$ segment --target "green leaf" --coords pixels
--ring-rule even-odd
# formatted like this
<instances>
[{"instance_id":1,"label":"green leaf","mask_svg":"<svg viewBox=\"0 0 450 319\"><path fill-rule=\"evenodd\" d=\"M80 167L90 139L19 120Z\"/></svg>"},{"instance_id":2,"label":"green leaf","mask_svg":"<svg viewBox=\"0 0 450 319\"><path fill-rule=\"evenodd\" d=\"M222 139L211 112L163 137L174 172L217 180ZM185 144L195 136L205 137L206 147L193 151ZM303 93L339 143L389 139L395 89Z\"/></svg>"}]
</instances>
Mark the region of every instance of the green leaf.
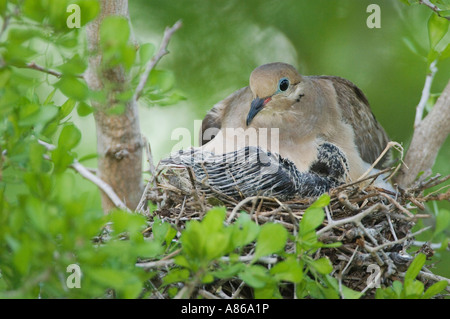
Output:
<instances>
[{"instance_id":1,"label":"green leaf","mask_svg":"<svg viewBox=\"0 0 450 319\"><path fill-rule=\"evenodd\" d=\"M249 265L243 272L239 273L239 278L242 279L245 283L254 288L263 288L267 283L272 281L272 279L266 268L262 266L258 265Z\"/></svg>"},{"instance_id":2,"label":"green leaf","mask_svg":"<svg viewBox=\"0 0 450 319\"><path fill-rule=\"evenodd\" d=\"M74 158L66 149L62 148L56 148L56 149L52 151L52 161L54 165L54 170L55 174L58 174L64 172L67 168L67 167L73 163Z\"/></svg>"},{"instance_id":3,"label":"green leaf","mask_svg":"<svg viewBox=\"0 0 450 319\"><path fill-rule=\"evenodd\" d=\"M62 77L55 85L66 97L72 98L76 100L81 101L86 99L88 93L88 89L85 83L80 80L74 76L67 75Z\"/></svg>"},{"instance_id":4,"label":"green leaf","mask_svg":"<svg viewBox=\"0 0 450 319\"><path fill-rule=\"evenodd\" d=\"M212 283L214 280L214 276L209 272L205 274L201 277L201 283L206 284Z\"/></svg>"},{"instance_id":5,"label":"green leaf","mask_svg":"<svg viewBox=\"0 0 450 319\"><path fill-rule=\"evenodd\" d=\"M260 228L256 223L252 221L250 215L243 213L239 217L236 221L232 226L231 243L232 247L229 248L233 249L238 247L242 247L250 243L255 240L258 235Z\"/></svg>"},{"instance_id":6,"label":"green leaf","mask_svg":"<svg viewBox=\"0 0 450 319\"><path fill-rule=\"evenodd\" d=\"M267 283L264 287L260 288L256 288L254 289L255 299L281 299L282 297L279 291L278 287L275 282Z\"/></svg>"},{"instance_id":7,"label":"green leaf","mask_svg":"<svg viewBox=\"0 0 450 319\"><path fill-rule=\"evenodd\" d=\"M406 272L404 282L405 286L412 283L413 281L417 276L424 265L426 260L426 256L424 254L420 253L419 253L411 263L407 271Z\"/></svg>"},{"instance_id":8,"label":"green leaf","mask_svg":"<svg viewBox=\"0 0 450 319\"><path fill-rule=\"evenodd\" d=\"M70 75L74 76L82 74L85 70L87 66L85 60L81 58L77 53L73 57L68 60L63 64L57 67L57 69L61 71L64 75Z\"/></svg>"},{"instance_id":9,"label":"green leaf","mask_svg":"<svg viewBox=\"0 0 450 319\"><path fill-rule=\"evenodd\" d=\"M401 297L401 293L403 290L403 285L400 281L396 280L392 283L392 290L395 294L397 298L399 298Z\"/></svg>"},{"instance_id":10,"label":"green leaf","mask_svg":"<svg viewBox=\"0 0 450 319\"><path fill-rule=\"evenodd\" d=\"M66 101L61 107L60 111L60 115L62 119L69 115L72 111L76 104L76 100L70 98L66 100Z\"/></svg>"},{"instance_id":11,"label":"green leaf","mask_svg":"<svg viewBox=\"0 0 450 319\"><path fill-rule=\"evenodd\" d=\"M58 148L66 150L70 150L74 148L78 144L81 139L81 133L78 129L74 124L69 124L65 126L64 126L59 137L58 142Z\"/></svg>"},{"instance_id":12,"label":"green leaf","mask_svg":"<svg viewBox=\"0 0 450 319\"><path fill-rule=\"evenodd\" d=\"M129 38L130 32L128 20L126 18L118 16L109 16L104 19L100 27L100 43L102 48L107 59L113 55L117 51L126 46Z\"/></svg>"},{"instance_id":13,"label":"green leaf","mask_svg":"<svg viewBox=\"0 0 450 319\"><path fill-rule=\"evenodd\" d=\"M450 43L448 43L446 47L442 50L439 58L440 60L444 60L450 57Z\"/></svg>"},{"instance_id":14,"label":"green leaf","mask_svg":"<svg viewBox=\"0 0 450 319\"><path fill-rule=\"evenodd\" d=\"M208 233L216 233L221 231L224 227L223 223L226 215L226 209L223 207L215 207L208 211L204 218L202 222L202 225Z\"/></svg>"},{"instance_id":15,"label":"green leaf","mask_svg":"<svg viewBox=\"0 0 450 319\"><path fill-rule=\"evenodd\" d=\"M313 209L314 208L322 208L328 206L330 202L330 196L326 193L325 193L321 195L316 201L311 204L309 208Z\"/></svg>"},{"instance_id":16,"label":"green leaf","mask_svg":"<svg viewBox=\"0 0 450 319\"><path fill-rule=\"evenodd\" d=\"M166 222L162 222L159 218L156 218L153 225L152 229L154 238L158 243L162 243L165 242L167 247L170 243L175 236L177 232L170 224Z\"/></svg>"},{"instance_id":17,"label":"green leaf","mask_svg":"<svg viewBox=\"0 0 450 319\"><path fill-rule=\"evenodd\" d=\"M132 214L124 211L117 210L110 213L109 217L113 225L113 232L116 236L126 231L133 233L139 233L146 226L146 222L145 217L139 214L135 213Z\"/></svg>"},{"instance_id":18,"label":"green leaf","mask_svg":"<svg viewBox=\"0 0 450 319\"><path fill-rule=\"evenodd\" d=\"M421 298L424 299L428 299L438 294L444 290L447 287L448 283L447 281L443 280L435 283L426 290L424 294Z\"/></svg>"},{"instance_id":19,"label":"green leaf","mask_svg":"<svg viewBox=\"0 0 450 319\"><path fill-rule=\"evenodd\" d=\"M166 285L173 283L180 282L184 282L188 280L189 278L190 273L189 272L187 269L172 269L163 279L163 283Z\"/></svg>"},{"instance_id":20,"label":"green leaf","mask_svg":"<svg viewBox=\"0 0 450 319\"><path fill-rule=\"evenodd\" d=\"M6 51L2 53L4 61L8 64L20 67L25 67L26 65L32 58L36 53L36 51L27 46L21 45L16 44L11 42L6 44Z\"/></svg>"},{"instance_id":21,"label":"green leaf","mask_svg":"<svg viewBox=\"0 0 450 319\"><path fill-rule=\"evenodd\" d=\"M56 117L58 113L58 108L52 105L40 106L33 104L29 104L22 107L21 112L21 118L18 124L21 126L34 126L37 131L41 130L43 126Z\"/></svg>"},{"instance_id":22,"label":"green leaf","mask_svg":"<svg viewBox=\"0 0 450 319\"><path fill-rule=\"evenodd\" d=\"M211 209L206 215L201 223L197 221L191 221L186 225L186 229L182 233L180 240L182 244L183 252L189 260L189 264L194 272L200 268L207 267L210 262L230 252L230 237L231 233L230 229L224 227L224 220L226 212L224 207Z\"/></svg>"},{"instance_id":23,"label":"green leaf","mask_svg":"<svg viewBox=\"0 0 450 319\"><path fill-rule=\"evenodd\" d=\"M133 46L129 45L125 45L127 46L122 47L121 52L121 59L126 69L130 69L133 65L135 61L136 55L136 50Z\"/></svg>"},{"instance_id":24,"label":"green leaf","mask_svg":"<svg viewBox=\"0 0 450 319\"><path fill-rule=\"evenodd\" d=\"M141 45L139 49L139 55L140 63L143 65L145 65L152 57L155 51L155 47L153 44L149 43L144 43L146 44Z\"/></svg>"},{"instance_id":25,"label":"green leaf","mask_svg":"<svg viewBox=\"0 0 450 319\"><path fill-rule=\"evenodd\" d=\"M299 237L303 237L307 234L311 232L314 232L322 223L325 217L325 214L322 208L313 207L309 207L305 212L303 215L299 225L299 231L298 235Z\"/></svg>"},{"instance_id":26,"label":"green leaf","mask_svg":"<svg viewBox=\"0 0 450 319\"><path fill-rule=\"evenodd\" d=\"M0 15L4 15L5 11L6 13L7 4L7 0L0 0Z\"/></svg>"},{"instance_id":27,"label":"green leaf","mask_svg":"<svg viewBox=\"0 0 450 319\"><path fill-rule=\"evenodd\" d=\"M450 21L444 18L439 17L438 15L433 13L430 17L428 21L428 32L429 36L430 46L431 49L435 49L437 45L447 32L449 27Z\"/></svg>"},{"instance_id":28,"label":"green leaf","mask_svg":"<svg viewBox=\"0 0 450 319\"><path fill-rule=\"evenodd\" d=\"M94 19L98 14L100 11L100 6L99 1L85 0L78 0L74 1L70 1L80 6L81 17L81 26L83 26ZM71 13L66 13L69 14Z\"/></svg>"},{"instance_id":29,"label":"green leaf","mask_svg":"<svg viewBox=\"0 0 450 319\"><path fill-rule=\"evenodd\" d=\"M342 288L342 293L346 300L347 299L359 299L363 294L360 292L353 290L349 288L344 285L342 285L341 290ZM337 279L329 275L326 275L326 281L333 287L335 291L339 291L339 284Z\"/></svg>"},{"instance_id":30,"label":"green leaf","mask_svg":"<svg viewBox=\"0 0 450 319\"><path fill-rule=\"evenodd\" d=\"M281 281L281 280L296 283L300 283L303 278L303 268L295 257L291 256L286 259L286 260L279 262L273 266L270 270L270 274L273 275L276 280Z\"/></svg>"},{"instance_id":31,"label":"green leaf","mask_svg":"<svg viewBox=\"0 0 450 319\"><path fill-rule=\"evenodd\" d=\"M43 103L43 105L47 105L52 104L49 102L51 102L57 89L55 87L49 94Z\"/></svg>"},{"instance_id":32,"label":"green leaf","mask_svg":"<svg viewBox=\"0 0 450 319\"><path fill-rule=\"evenodd\" d=\"M256 244L255 254L254 255L253 262L255 262L261 257L275 253L281 251L285 246L287 240L288 234L286 229L282 225L278 224L270 223L265 223L261 228Z\"/></svg>"},{"instance_id":33,"label":"green leaf","mask_svg":"<svg viewBox=\"0 0 450 319\"><path fill-rule=\"evenodd\" d=\"M328 258L324 257L317 260L314 260L307 263L318 272L321 274L329 274L333 269L331 263Z\"/></svg>"},{"instance_id":34,"label":"green leaf","mask_svg":"<svg viewBox=\"0 0 450 319\"><path fill-rule=\"evenodd\" d=\"M237 263L233 265L221 265L222 269L214 271L212 274L217 278L222 279L229 279L235 276L246 268L246 266L242 263Z\"/></svg>"},{"instance_id":35,"label":"green leaf","mask_svg":"<svg viewBox=\"0 0 450 319\"><path fill-rule=\"evenodd\" d=\"M137 276L131 272L126 270L101 267L96 268L91 268L87 270L86 274L90 279L95 281L108 288L112 287L112 288L116 289L119 294L123 294L122 298L136 298L141 291L142 287L142 284Z\"/></svg>"},{"instance_id":36,"label":"green leaf","mask_svg":"<svg viewBox=\"0 0 450 319\"><path fill-rule=\"evenodd\" d=\"M155 69L151 71L149 79L147 86L151 86L149 87L154 90L158 90L160 92L167 92L171 89L172 89L175 83L175 77L173 72L165 70L157 70Z\"/></svg>"},{"instance_id":37,"label":"green leaf","mask_svg":"<svg viewBox=\"0 0 450 319\"><path fill-rule=\"evenodd\" d=\"M414 280L414 281L408 284L405 283L405 288L404 293L406 294L402 297L411 299L413 298L415 299L420 298L423 293L424 289L424 284L421 282L417 280Z\"/></svg>"},{"instance_id":38,"label":"green leaf","mask_svg":"<svg viewBox=\"0 0 450 319\"><path fill-rule=\"evenodd\" d=\"M90 114L94 111L93 107L92 107L84 102L79 102L77 106L77 112L80 117L82 117L86 116Z\"/></svg>"}]
</instances>

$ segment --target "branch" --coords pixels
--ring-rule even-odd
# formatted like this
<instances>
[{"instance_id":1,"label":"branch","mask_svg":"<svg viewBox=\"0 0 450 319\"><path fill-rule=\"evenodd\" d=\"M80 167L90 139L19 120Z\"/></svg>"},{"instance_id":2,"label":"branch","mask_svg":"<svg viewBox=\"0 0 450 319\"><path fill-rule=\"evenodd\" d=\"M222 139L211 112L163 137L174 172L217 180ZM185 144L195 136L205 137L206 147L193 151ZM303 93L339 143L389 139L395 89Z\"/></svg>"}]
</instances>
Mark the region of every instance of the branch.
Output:
<instances>
[{"instance_id":1,"label":"branch","mask_svg":"<svg viewBox=\"0 0 450 319\"><path fill-rule=\"evenodd\" d=\"M360 223L363 218L368 215L375 211L380 210L385 210L386 212L387 208L383 205L384 204L378 203L358 214L350 217L345 218L335 221L333 221L323 228L317 231L316 233L318 237L324 233L335 227L349 223L353 223L355 224Z\"/></svg>"},{"instance_id":2,"label":"branch","mask_svg":"<svg viewBox=\"0 0 450 319\"><path fill-rule=\"evenodd\" d=\"M176 32L182 25L181 21L177 21L171 28L166 27L164 34L159 50L152 58L147 64L144 72L141 76L140 80L133 97L133 101L138 101L141 95L145 85L152 70L164 55L168 54L167 47L172 36L174 32Z\"/></svg>"},{"instance_id":3,"label":"branch","mask_svg":"<svg viewBox=\"0 0 450 319\"><path fill-rule=\"evenodd\" d=\"M29 62L31 63L27 63L24 68L32 69L35 70L48 74L52 75L58 78L61 78L64 74L55 70L49 69L47 69L39 65L34 62ZM81 73L80 75L76 75L77 79L78 78L84 79L84 77Z\"/></svg>"},{"instance_id":4,"label":"branch","mask_svg":"<svg viewBox=\"0 0 450 319\"><path fill-rule=\"evenodd\" d=\"M138 267L146 269L158 268L167 266L171 265L175 263L175 259L171 258L172 259L162 259L158 261L148 262L139 262L135 264ZM275 257L260 257L257 261L267 264L274 264L278 262L278 259ZM248 255L246 256L239 256L237 260L244 263L253 261L254 257L254 255ZM224 262L230 262L230 258L231 257L223 256L219 259Z\"/></svg>"},{"instance_id":5,"label":"branch","mask_svg":"<svg viewBox=\"0 0 450 319\"><path fill-rule=\"evenodd\" d=\"M441 13L442 10L438 7L432 3L428 0L419 0L419 4L422 4L428 7L432 10L440 17L444 18L448 20L450 20L450 16L442 16Z\"/></svg>"},{"instance_id":6,"label":"branch","mask_svg":"<svg viewBox=\"0 0 450 319\"><path fill-rule=\"evenodd\" d=\"M438 153L442 145L450 133L450 80L433 108L423 120L419 122L418 126L415 128L412 140L404 161L405 165L401 169L395 181L402 187L405 188L412 184L419 172L428 170L432 168L436 159Z\"/></svg>"},{"instance_id":7,"label":"branch","mask_svg":"<svg viewBox=\"0 0 450 319\"><path fill-rule=\"evenodd\" d=\"M128 212L131 212L125 204L121 200L114 191L110 185L105 182L97 176L92 173L86 168L78 162L74 161L70 166L74 169L83 177L89 180L99 187L109 198L113 203L118 208Z\"/></svg>"},{"instance_id":8,"label":"branch","mask_svg":"<svg viewBox=\"0 0 450 319\"><path fill-rule=\"evenodd\" d=\"M58 78L61 78L63 74L57 71L49 69L47 69L43 67L38 65L34 62L31 62L26 64L26 68L32 69L35 70L52 75Z\"/></svg>"},{"instance_id":9,"label":"branch","mask_svg":"<svg viewBox=\"0 0 450 319\"><path fill-rule=\"evenodd\" d=\"M436 68L437 60L436 60L431 63L429 68L430 72L427 74L424 87L422 91L422 95L418 105L417 104L414 126L416 128L422 120L423 114L424 109L429 98L432 82L437 71L437 66Z\"/></svg>"},{"instance_id":10,"label":"branch","mask_svg":"<svg viewBox=\"0 0 450 319\"><path fill-rule=\"evenodd\" d=\"M114 191L111 186L98 177L77 161L75 161L69 166L78 172L81 176L97 185L110 199L114 204L117 207L128 212L131 212L127 207L120 199ZM41 140L38 140L38 143L42 145L49 151L55 150L56 146L45 142Z\"/></svg>"},{"instance_id":11,"label":"branch","mask_svg":"<svg viewBox=\"0 0 450 319\"><path fill-rule=\"evenodd\" d=\"M404 237L400 239L382 244L375 247L370 247L369 245L365 245L365 249L371 253L376 252L386 247L390 247L394 245L402 243L407 240L411 238L413 238L421 233L426 231L430 229L432 227L430 226L423 228L416 232L411 234L409 234Z\"/></svg>"}]
</instances>

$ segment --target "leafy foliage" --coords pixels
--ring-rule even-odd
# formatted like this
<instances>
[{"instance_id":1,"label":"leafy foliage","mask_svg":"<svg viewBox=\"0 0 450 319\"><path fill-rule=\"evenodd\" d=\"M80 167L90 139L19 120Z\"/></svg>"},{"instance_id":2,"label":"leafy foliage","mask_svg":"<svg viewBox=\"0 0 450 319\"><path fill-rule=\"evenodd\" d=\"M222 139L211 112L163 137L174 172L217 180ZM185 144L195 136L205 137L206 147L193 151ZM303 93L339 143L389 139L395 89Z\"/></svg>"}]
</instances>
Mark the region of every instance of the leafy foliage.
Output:
<instances>
[{"instance_id":1,"label":"leafy foliage","mask_svg":"<svg viewBox=\"0 0 450 319\"><path fill-rule=\"evenodd\" d=\"M57 297L88 298L104 296L112 288L116 297L135 298L141 294L144 283L152 274L134 266L139 256L152 257L163 252L163 246L157 237L154 241L146 240L140 231L147 225L144 217L117 211L107 216L91 201L89 192L73 193L78 179L70 169L71 164L79 158L75 150L83 135L70 118L75 109L80 116L88 116L94 112L90 101L105 98L89 90L82 76L87 68L87 55L83 30L75 28L69 30L66 21L70 13L65 10L71 3L81 7L81 26L94 19L100 10L97 1L84 0L72 1L50 0L27 1L0 1L2 27L0 34L0 230L0 297L53 298ZM152 43L136 48L130 44L130 30L127 20L113 17L105 20L101 27L101 44L107 65L121 65L137 79L154 51ZM158 92L160 100L171 92L174 83L155 75L150 78L151 86L144 94ZM66 279L71 273L67 271L67 265L78 264L82 271L82 289L68 289ZM93 243L107 223L112 223L111 239L106 242ZM122 240L124 231L129 234L128 240ZM43 141L55 145L50 148L43 145ZM130 91L135 83L130 81Z\"/></svg>"},{"instance_id":2,"label":"leafy foliage","mask_svg":"<svg viewBox=\"0 0 450 319\"><path fill-rule=\"evenodd\" d=\"M255 298L281 298L280 288L288 283L297 285L296 294L301 298L308 296L316 298L339 298L337 282L329 275L333 269L330 261L326 258L315 260L312 256L317 249L324 247L335 247L340 244L327 245L318 241L315 230L322 224L324 217L323 207L329 203L329 195L322 195L305 213L299 225L299 231L296 236L290 235L282 225L274 223L267 223L261 226L255 224L247 214L242 213L234 224L224 226L225 208L214 208L208 212L202 221L190 221L180 236L181 254L174 259L178 267L170 270L163 280L167 286L176 282L193 283L209 283L219 279L223 280L238 277L253 289ZM255 240L255 253L248 258L242 257L245 248ZM358 293L347 288L345 292L347 297L359 297ZM286 252L290 242L295 242L295 252ZM273 261L266 261L269 256L279 256ZM266 267L263 263L274 263L273 267Z\"/></svg>"},{"instance_id":3,"label":"leafy foliage","mask_svg":"<svg viewBox=\"0 0 450 319\"><path fill-rule=\"evenodd\" d=\"M289 234L282 225L271 223L257 226L245 212L232 225L225 225L225 208L214 207L201 221L190 221L179 237L174 227L155 217L152 224L152 239L142 235L149 223L143 216L117 210L107 216L91 202L89 191L77 193L72 191L79 179L71 169L73 162L81 159L76 150L84 134L71 119L75 111L80 116L91 116L95 111L91 101L107 99L102 93L90 91L81 75L87 70L87 55L83 29L69 29L65 23L70 13L65 10L69 4L75 3L81 7L81 27L93 20L100 10L96 0L14 0L10 1L0 0L2 27L0 31L0 287L0 298L90 298L105 297L131 298L144 297L153 289L147 284L157 273L136 267L136 262L144 259L160 260L178 251L173 268L164 276L160 290L167 289L174 297L178 292L177 282L187 285L209 284L217 280L240 278L253 292L256 298L280 298L287 285L295 286L296 297L331 298L359 298L360 294L346 287L339 287L337 280L331 276L332 267L328 258L314 259L313 255L318 249L336 247L340 244L325 244L318 241L316 230L324 220L323 207L329 203L329 197L323 196L305 212L295 235ZM129 90L118 96L117 106L109 112L123 112L122 104L130 99L143 71L155 52L154 44L133 45L128 21L119 17L109 17L100 28L100 48L104 55L104 66L120 65L130 74ZM173 73L166 70L153 70L143 92L143 97L149 105L168 105L182 100L183 96L174 88L175 80ZM444 288L440 281L426 290L415 278L424 261L420 254L407 273L404 284L399 282L376 293L379 298L432 297ZM430 37L430 59L449 57L449 48L441 43L449 23L431 16L428 26ZM67 266L76 264L82 269L81 288L69 288ZM442 236L449 224L449 211L440 211L436 236ZM243 255L252 244L255 248L248 259Z\"/></svg>"},{"instance_id":4,"label":"leafy foliage","mask_svg":"<svg viewBox=\"0 0 450 319\"><path fill-rule=\"evenodd\" d=\"M427 257L423 254L418 254L411 264L406 273L403 284L399 281L394 281L391 287L376 290L376 299L428 299L441 292L446 288L447 282L443 280L432 284L425 292L423 283L415 279L424 265Z\"/></svg>"}]
</instances>

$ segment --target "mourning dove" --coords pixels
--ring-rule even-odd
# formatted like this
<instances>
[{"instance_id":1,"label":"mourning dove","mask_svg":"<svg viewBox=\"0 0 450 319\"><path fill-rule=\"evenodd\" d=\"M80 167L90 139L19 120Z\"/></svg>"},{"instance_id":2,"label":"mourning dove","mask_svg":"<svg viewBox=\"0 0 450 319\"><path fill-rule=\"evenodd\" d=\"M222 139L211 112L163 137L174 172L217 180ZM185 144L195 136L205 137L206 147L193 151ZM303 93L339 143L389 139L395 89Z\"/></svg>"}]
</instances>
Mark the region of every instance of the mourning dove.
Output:
<instances>
[{"instance_id":1,"label":"mourning dove","mask_svg":"<svg viewBox=\"0 0 450 319\"><path fill-rule=\"evenodd\" d=\"M269 63L256 68L250 75L250 85L235 92L217 104L208 112L203 121L200 139L203 150L217 154L221 154L234 151L246 146L258 146L269 151L278 153L281 157L291 160L301 173L309 170L312 162L317 158L318 146L325 142L333 144L343 151L348 161L350 179L356 181L379 156L389 142L387 134L377 121L371 110L367 99L361 90L350 81L336 76L303 76L291 65L284 63ZM385 156L376 167L382 166L389 156Z\"/></svg>"},{"instance_id":2,"label":"mourning dove","mask_svg":"<svg viewBox=\"0 0 450 319\"><path fill-rule=\"evenodd\" d=\"M301 76L293 66L283 63L270 63L257 68L250 74L250 85L239 90L217 104L208 112L203 121L200 137L201 147L180 151L163 160L162 164L189 167L194 171L197 182L205 189L211 188L218 193L237 198L259 195L274 196L285 198L300 196L317 196L347 181L358 179L380 155L389 141L386 133L376 120L362 91L349 81L339 77L327 76ZM381 186L389 188L386 183L381 182ZM386 157L380 161L379 165L386 161Z\"/></svg>"}]
</instances>

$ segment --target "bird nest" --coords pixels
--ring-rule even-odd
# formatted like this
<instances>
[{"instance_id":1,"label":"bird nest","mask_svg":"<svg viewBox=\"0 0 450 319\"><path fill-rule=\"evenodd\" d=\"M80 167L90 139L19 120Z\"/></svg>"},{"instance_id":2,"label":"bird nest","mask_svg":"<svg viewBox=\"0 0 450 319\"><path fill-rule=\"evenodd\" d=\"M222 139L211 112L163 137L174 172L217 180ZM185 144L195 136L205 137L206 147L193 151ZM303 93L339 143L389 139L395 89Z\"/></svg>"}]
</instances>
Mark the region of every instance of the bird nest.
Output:
<instances>
[{"instance_id":1,"label":"bird nest","mask_svg":"<svg viewBox=\"0 0 450 319\"><path fill-rule=\"evenodd\" d=\"M370 184L380 174L389 171L385 170L360 181L346 184L333 188L329 191L330 203L325 208L326 218L317 231L318 239L324 243L342 243L338 248L321 248L312 255L316 259L327 256L334 268L331 275L338 279L339 283L359 292L364 292L364 298L374 297L377 282L387 288L395 280L402 280L409 265L417 253L422 252L429 258L434 254L433 249L429 245L413 246L415 236L429 228L413 232L412 229L419 219L425 219L431 217L426 212L425 203L436 200L450 200L450 190L442 192L448 185L426 195L426 190L445 183L450 177L435 176L421 179L408 189L398 188L397 194ZM151 213L170 223L179 230L183 229L186 221L202 219L206 212L214 206L225 206L227 210L227 222L232 223L242 210L247 212L258 225L269 222L281 224L289 231L295 234L306 209L314 202L316 198L301 198L282 201L276 198L257 196L249 197L238 200L214 190L206 192L195 183L192 171L188 169L171 169L158 169L152 181L148 183L147 198L157 204L157 209ZM205 297L226 298L231 296L239 298L252 298L248 289L235 289L243 283L221 282L199 289L198 293ZM433 274L424 266L417 278L427 287L440 280L450 280ZM288 298L293 296L292 291L284 291L283 296ZM249 254L254 248L254 244L245 249ZM377 278L378 282L372 281L378 273L382 276Z\"/></svg>"}]
</instances>

